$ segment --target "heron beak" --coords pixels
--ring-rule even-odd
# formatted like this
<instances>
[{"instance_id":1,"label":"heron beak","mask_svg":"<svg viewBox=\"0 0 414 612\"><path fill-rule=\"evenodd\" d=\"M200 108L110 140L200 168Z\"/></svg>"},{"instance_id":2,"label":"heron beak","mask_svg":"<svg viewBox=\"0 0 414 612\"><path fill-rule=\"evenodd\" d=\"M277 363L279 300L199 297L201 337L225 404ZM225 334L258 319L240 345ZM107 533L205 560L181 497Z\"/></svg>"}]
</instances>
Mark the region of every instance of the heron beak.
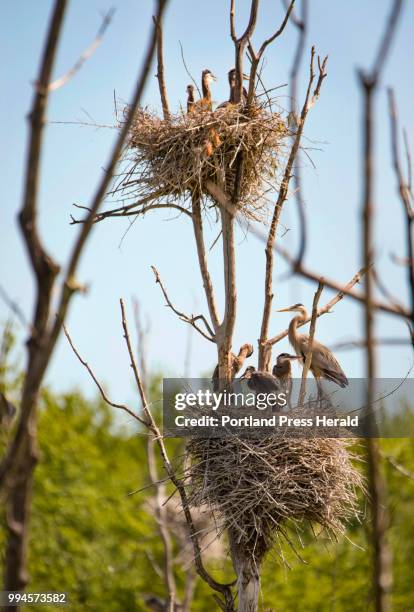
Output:
<instances>
[{"instance_id":1,"label":"heron beak","mask_svg":"<svg viewBox=\"0 0 414 612\"><path fill-rule=\"evenodd\" d=\"M210 75L213 81L217 81L218 80L216 76L211 73Z\"/></svg>"},{"instance_id":2,"label":"heron beak","mask_svg":"<svg viewBox=\"0 0 414 612\"><path fill-rule=\"evenodd\" d=\"M302 357L300 356L290 356L289 359L292 360L302 360Z\"/></svg>"},{"instance_id":3,"label":"heron beak","mask_svg":"<svg viewBox=\"0 0 414 612\"><path fill-rule=\"evenodd\" d=\"M287 307L289 308L285 308L274 311L279 313L282 312L290 312L292 310L291 307Z\"/></svg>"}]
</instances>

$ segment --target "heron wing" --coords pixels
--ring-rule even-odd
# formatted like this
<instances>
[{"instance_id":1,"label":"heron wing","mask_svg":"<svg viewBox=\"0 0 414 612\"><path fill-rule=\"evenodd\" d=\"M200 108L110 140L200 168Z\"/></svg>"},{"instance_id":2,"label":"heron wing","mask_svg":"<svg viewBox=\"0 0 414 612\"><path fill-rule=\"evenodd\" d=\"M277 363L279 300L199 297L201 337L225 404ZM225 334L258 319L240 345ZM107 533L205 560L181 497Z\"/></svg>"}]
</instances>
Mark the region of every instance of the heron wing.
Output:
<instances>
[{"instance_id":1,"label":"heron wing","mask_svg":"<svg viewBox=\"0 0 414 612\"><path fill-rule=\"evenodd\" d=\"M261 371L257 373L260 374L260 383L257 384L261 387L260 391L264 393L269 393L277 391L279 388L279 384L276 378L271 374L267 372Z\"/></svg>"},{"instance_id":2,"label":"heron wing","mask_svg":"<svg viewBox=\"0 0 414 612\"><path fill-rule=\"evenodd\" d=\"M314 339L313 344L311 369L315 370L315 374L319 375L343 387L348 386L348 380L339 363L332 352L326 346ZM309 341L309 336L305 335L301 335L301 350L304 355L306 355L308 351Z\"/></svg>"}]
</instances>

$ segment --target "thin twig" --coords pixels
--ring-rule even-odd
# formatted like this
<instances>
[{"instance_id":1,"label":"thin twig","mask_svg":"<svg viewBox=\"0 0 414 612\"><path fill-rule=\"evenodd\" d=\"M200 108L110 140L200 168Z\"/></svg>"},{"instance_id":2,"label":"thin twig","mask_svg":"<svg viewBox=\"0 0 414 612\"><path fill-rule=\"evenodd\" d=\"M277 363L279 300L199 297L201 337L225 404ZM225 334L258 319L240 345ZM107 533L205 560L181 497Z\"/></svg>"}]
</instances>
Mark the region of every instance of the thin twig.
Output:
<instances>
[{"instance_id":1,"label":"thin twig","mask_svg":"<svg viewBox=\"0 0 414 612\"><path fill-rule=\"evenodd\" d=\"M405 216L407 259L409 263L406 267L408 284L410 295L410 305L412 313L411 324L411 340L414 348L414 243L414 216L413 199L410 186L411 180L411 157L407 139L404 137L405 146L408 170L408 180L404 178L399 152L397 107L393 90L388 89L389 112L391 129L391 147L393 164L398 186L398 190Z\"/></svg>"},{"instance_id":2,"label":"thin twig","mask_svg":"<svg viewBox=\"0 0 414 612\"><path fill-rule=\"evenodd\" d=\"M302 61L304 56L305 44L308 26L308 0L301 0L301 17L297 17L292 13L291 18L299 33L295 52L290 73L290 120L296 127L297 121L298 78ZM296 163L293 179L294 185L295 200L297 205L299 222L299 246L297 255L296 255L294 268L300 267L305 257L307 242L307 230L305 206L302 191L301 170L300 163ZM292 268L291 274L294 273Z\"/></svg>"},{"instance_id":3,"label":"thin twig","mask_svg":"<svg viewBox=\"0 0 414 612\"><path fill-rule=\"evenodd\" d=\"M187 74L195 86L197 90L199 97L201 97L201 95L199 87L196 80L194 78L190 72L186 63L184 53L183 46L181 42L182 41L179 41L180 49L181 56L184 67Z\"/></svg>"},{"instance_id":4,"label":"thin twig","mask_svg":"<svg viewBox=\"0 0 414 612\"><path fill-rule=\"evenodd\" d=\"M344 351L358 349L366 349L366 340L351 340L339 342L329 346L332 351ZM376 338L375 343L376 346L387 346L391 347L402 346L406 346L411 345L411 341L410 341L405 338Z\"/></svg>"},{"instance_id":5,"label":"thin twig","mask_svg":"<svg viewBox=\"0 0 414 612\"><path fill-rule=\"evenodd\" d=\"M148 426L145 420L140 417L133 411L123 404L116 403L109 399L94 372L87 362L81 356L79 352L76 348L70 335L65 325L63 325L63 330L66 337L72 350L79 361L85 367L95 384L98 389L101 396L105 403L114 408L122 410L131 416L142 424Z\"/></svg>"},{"instance_id":6,"label":"thin twig","mask_svg":"<svg viewBox=\"0 0 414 612\"><path fill-rule=\"evenodd\" d=\"M253 101L256 82L256 77L259 64L264 53L267 47L282 34L288 22L296 0L291 0L289 5L286 10L284 18L281 24L272 36L265 40L260 47L258 52L255 52L251 40L251 34L248 38L248 45L251 61L248 95L247 100L247 106L249 107Z\"/></svg>"},{"instance_id":7,"label":"thin twig","mask_svg":"<svg viewBox=\"0 0 414 612\"><path fill-rule=\"evenodd\" d=\"M303 407L305 398L306 386L306 380L311 366L313 346L313 341L316 329L316 320L318 316L318 305L320 297L324 287L323 279L321 279L314 296L312 310L309 338L308 347L305 361L303 367L299 398L299 405Z\"/></svg>"},{"instance_id":8,"label":"thin twig","mask_svg":"<svg viewBox=\"0 0 414 612\"><path fill-rule=\"evenodd\" d=\"M378 300L373 300L373 307L375 310L394 315L407 319L411 319L411 312L400 308L397 309L393 306L386 302ZM296 273L306 279L316 283L320 280L321 274L313 271L306 267L302 263L301 267L296 270ZM293 267L295 261L293 257L289 254L287 250L276 244L275 249L287 262L287 263ZM336 291L342 291L344 287L334 279L329 279L324 274L324 282L326 287ZM364 295L351 289L345 291L345 294L360 303L364 303Z\"/></svg>"},{"instance_id":9,"label":"thin twig","mask_svg":"<svg viewBox=\"0 0 414 612\"><path fill-rule=\"evenodd\" d=\"M402 465L393 457L387 454L382 451L380 451L380 455L397 471L404 476L414 481L414 473L408 470Z\"/></svg>"},{"instance_id":10,"label":"thin twig","mask_svg":"<svg viewBox=\"0 0 414 612\"><path fill-rule=\"evenodd\" d=\"M49 91L55 91L63 86L81 69L83 65L94 53L100 45L103 39L103 37L112 19L116 9L113 6L104 17L102 23L94 40L90 46L84 51L75 63L72 68L63 75L48 85Z\"/></svg>"},{"instance_id":11,"label":"thin twig","mask_svg":"<svg viewBox=\"0 0 414 612\"><path fill-rule=\"evenodd\" d=\"M359 282L366 272L366 268L361 268L347 284L343 286L337 294L322 307L317 312L317 318L325 314L330 313L332 308L347 295L349 295L353 286ZM288 329L287 329L268 340L268 341L272 346L288 336ZM308 317L306 321L298 323L298 327L304 325L310 321L312 317ZM325 277L323 280L323 286L328 286Z\"/></svg>"},{"instance_id":12,"label":"thin twig","mask_svg":"<svg viewBox=\"0 0 414 612\"><path fill-rule=\"evenodd\" d=\"M17 318L25 329L27 329L33 337L36 335L36 330L32 327L30 323L26 318L22 310L17 302L10 297L4 288L0 284L0 296L1 298L11 311Z\"/></svg>"},{"instance_id":13,"label":"thin twig","mask_svg":"<svg viewBox=\"0 0 414 612\"><path fill-rule=\"evenodd\" d=\"M210 325L206 319L203 315L189 316L175 308L169 298L158 271L154 266L150 266L154 274L156 283L159 284L162 292L166 301L167 305L179 318L181 320L189 324L200 333L203 337L211 342L215 343L215 338L214 333ZM206 328L208 333L207 333L197 325L198 319L202 321Z\"/></svg>"}]
</instances>

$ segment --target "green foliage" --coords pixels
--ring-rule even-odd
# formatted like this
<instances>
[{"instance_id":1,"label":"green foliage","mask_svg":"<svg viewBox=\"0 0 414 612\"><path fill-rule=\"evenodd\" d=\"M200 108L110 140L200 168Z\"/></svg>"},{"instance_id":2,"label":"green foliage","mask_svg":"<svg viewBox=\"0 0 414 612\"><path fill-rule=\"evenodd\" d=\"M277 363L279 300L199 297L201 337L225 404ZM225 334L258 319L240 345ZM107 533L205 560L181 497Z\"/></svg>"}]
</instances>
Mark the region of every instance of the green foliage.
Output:
<instances>
[{"instance_id":1,"label":"green foliage","mask_svg":"<svg viewBox=\"0 0 414 612\"><path fill-rule=\"evenodd\" d=\"M31 576L30 591L65 591L69 593L71 612L84 610L112 612L146 610L143 597L150 593L165 598L165 587L158 571L162 563L162 546L148 498L153 493L150 488L133 495L129 493L148 484L146 457L146 438L127 417L114 417L114 412L100 401L88 402L78 392L60 396L44 392L39 419L40 462L36 470L30 538L29 568ZM369 545L365 526L355 523L338 543L331 542L321 535L317 539L305 526L302 534L290 534L305 564L283 543L283 552L289 570L275 551L263 564L261 609L288 612L303 611L364 611L372 609L371 577ZM414 524L412 518L412 502L414 495L414 482L386 461L392 524L390 534L394 552L395 610L414 610L410 561L414 556ZM414 473L414 448L410 440L390 440L382 441L382 451ZM192 610L200 612L216 609L210 589L198 579ZM227 581L233 578L228 560L218 559L209 563L218 579ZM187 568L177 568L177 579L181 597ZM172 454L182 454L182 442L172 440L168 442ZM153 380L152 395L156 395L160 380ZM0 529L0 544L4 551L5 532ZM33 610L51 610L37 605Z\"/></svg>"},{"instance_id":2,"label":"green foliage","mask_svg":"<svg viewBox=\"0 0 414 612\"><path fill-rule=\"evenodd\" d=\"M107 407L100 402L90 405L78 394L71 394L57 399L46 393L39 423L41 460L36 472L34 495L29 564L32 577L31 590L67 591L70 595L71 610L144 610L139 595L151 584L156 592L159 579L145 556L148 550L157 555L160 550L154 522L145 509L143 496L128 494L146 483L146 458L143 438L135 433L129 434L114 427L113 418Z\"/></svg>"}]
</instances>

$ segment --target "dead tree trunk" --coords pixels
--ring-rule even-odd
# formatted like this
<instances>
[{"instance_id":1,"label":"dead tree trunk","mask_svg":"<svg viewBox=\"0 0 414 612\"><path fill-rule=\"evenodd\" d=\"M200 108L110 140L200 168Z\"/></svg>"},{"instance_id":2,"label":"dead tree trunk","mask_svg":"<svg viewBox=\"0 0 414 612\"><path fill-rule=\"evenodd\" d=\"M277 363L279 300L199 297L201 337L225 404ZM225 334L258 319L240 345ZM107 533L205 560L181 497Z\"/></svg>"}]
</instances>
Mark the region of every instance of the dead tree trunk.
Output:
<instances>
[{"instance_id":1,"label":"dead tree trunk","mask_svg":"<svg viewBox=\"0 0 414 612\"><path fill-rule=\"evenodd\" d=\"M361 89L363 96L363 182L362 221L362 254L366 270L364 295L365 299L364 319L366 350L366 373L367 381L366 404L368 410L369 428L366 450L368 469L368 487L370 498L372 521L371 538L373 553L373 588L375 595L375 608L377 612L388 612L391 607L390 597L392 588L392 553L387 533L389 522L385 479L381 471L381 463L377 438L378 434L374 411L376 366L375 337L373 272L371 267L375 260L375 240L374 236L375 206L375 99L384 66L402 8L402 0L394 0L391 10L373 67L369 72L360 71L359 76Z\"/></svg>"},{"instance_id":2,"label":"dead tree trunk","mask_svg":"<svg viewBox=\"0 0 414 612\"><path fill-rule=\"evenodd\" d=\"M237 541L237 536L234 532L230 530L229 535L230 548L232 561L237 577L238 607L238 612L253 612L257 610L260 590L260 562Z\"/></svg>"}]
</instances>

